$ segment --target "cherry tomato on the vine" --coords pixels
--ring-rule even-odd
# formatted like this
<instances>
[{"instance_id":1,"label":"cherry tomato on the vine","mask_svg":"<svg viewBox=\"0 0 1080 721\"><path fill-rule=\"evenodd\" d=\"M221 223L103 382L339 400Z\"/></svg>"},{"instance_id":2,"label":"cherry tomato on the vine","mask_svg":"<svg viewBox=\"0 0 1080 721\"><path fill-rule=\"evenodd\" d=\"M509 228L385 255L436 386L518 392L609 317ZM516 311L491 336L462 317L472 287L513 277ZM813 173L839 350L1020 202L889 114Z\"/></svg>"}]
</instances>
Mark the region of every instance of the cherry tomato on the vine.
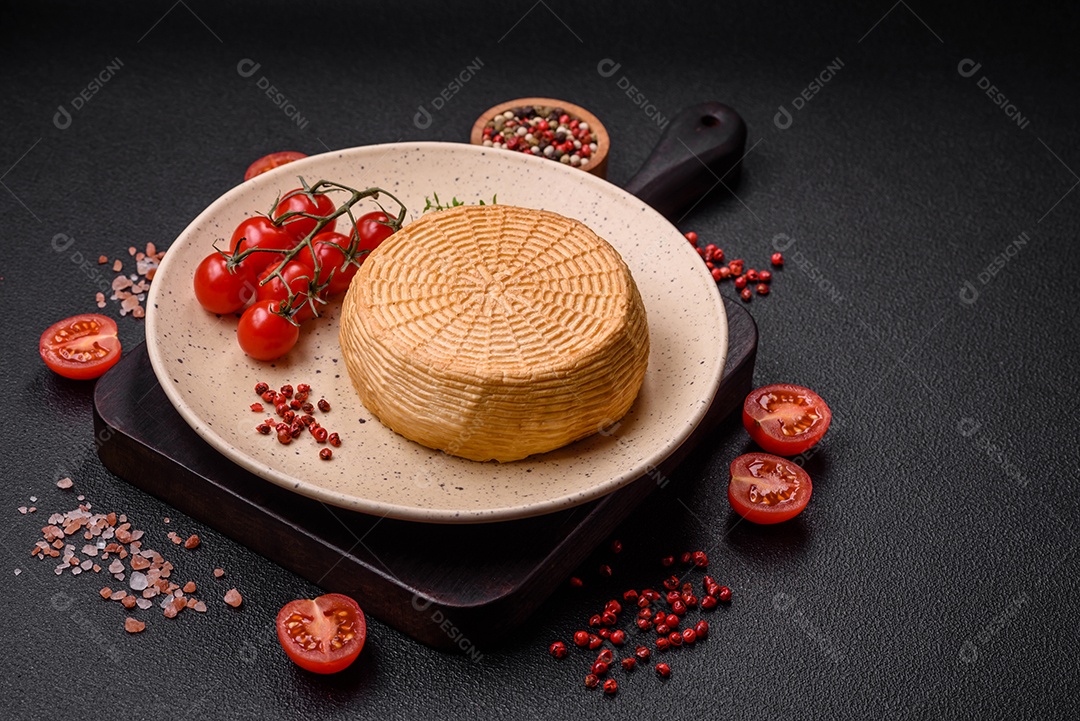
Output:
<instances>
[{"instance_id":1,"label":"cherry tomato on the vine","mask_svg":"<svg viewBox=\"0 0 1080 721\"><path fill-rule=\"evenodd\" d=\"M362 250L375 250L383 240L393 234L394 230L385 224L389 219L387 215L379 210L363 215L357 219L356 227L359 234L360 242L358 248ZM361 263L364 258L360 258Z\"/></svg>"},{"instance_id":2,"label":"cherry tomato on the vine","mask_svg":"<svg viewBox=\"0 0 1080 721\"><path fill-rule=\"evenodd\" d=\"M245 173L244 180L248 180L261 174L273 169L297 160L308 157L306 154L294 151L283 151L269 154L260 158L250 165Z\"/></svg>"},{"instance_id":3,"label":"cherry tomato on the vine","mask_svg":"<svg viewBox=\"0 0 1080 721\"><path fill-rule=\"evenodd\" d=\"M276 359L289 352L297 343L299 336L299 328L274 311L282 306L279 300L266 300L257 302L245 311L241 317L237 329L238 343L246 354L258 360L268 361Z\"/></svg>"},{"instance_id":4,"label":"cherry tomato on the vine","mask_svg":"<svg viewBox=\"0 0 1080 721\"><path fill-rule=\"evenodd\" d=\"M759 524L774 524L788 520L799 514L806 506L813 490L810 476L800 467L791 461L777 456L763 453L749 453L738 457L730 464L730 478L728 490L729 501L733 509L746 520Z\"/></svg>"},{"instance_id":5,"label":"cherry tomato on the vine","mask_svg":"<svg viewBox=\"0 0 1080 721\"><path fill-rule=\"evenodd\" d=\"M315 250L315 256L319 262L319 273L318 283L321 285L329 280L328 291L331 296L346 291L359 266L352 263L345 264L346 254L350 244L350 239L339 233L333 233L321 233L312 239ZM295 259L303 263L314 266L311 250L304 246L298 253ZM363 256L358 261L363 262Z\"/></svg>"},{"instance_id":6,"label":"cherry tomato on the vine","mask_svg":"<svg viewBox=\"0 0 1080 721\"><path fill-rule=\"evenodd\" d=\"M286 263L281 270L281 278L272 278L263 285L262 281L279 268L281 264L271 264L260 274L257 295L257 300L261 301L268 300L282 301L288 299L290 289L294 295L299 295L294 299L293 307L299 309L294 317L298 321L308 320L314 316L314 312L307 300L306 294L315 276L313 266L295 259Z\"/></svg>"},{"instance_id":7,"label":"cherry tomato on the vine","mask_svg":"<svg viewBox=\"0 0 1080 721\"><path fill-rule=\"evenodd\" d=\"M353 598L340 594L327 594L314 599L300 599L289 602L277 613L276 624L278 639L289 658L300 667L315 673L328 674L339 672L353 663L364 646L366 638L366 620L363 612Z\"/></svg>"},{"instance_id":8,"label":"cherry tomato on the vine","mask_svg":"<svg viewBox=\"0 0 1080 721\"><path fill-rule=\"evenodd\" d=\"M266 216L254 216L241 222L234 231L230 240L230 253L237 253L253 248L277 251L287 251L296 246L297 240L291 234L281 227L277 226ZM257 274L274 261L280 259L279 254L267 252L256 252L244 259L241 263L252 268Z\"/></svg>"},{"instance_id":9,"label":"cherry tomato on the vine","mask_svg":"<svg viewBox=\"0 0 1080 721\"><path fill-rule=\"evenodd\" d=\"M227 314L236 312L244 308L256 295L256 275L253 269L242 264L238 267L230 270L227 266L228 259L218 252L213 252L201 261L194 274L194 292L201 306L208 311L218 314Z\"/></svg>"},{"instance_id":10,"label":"cherry tomato on the vine","mask_svg":"<svg viewBox=\"0 0 1080 721\"><path fill-rule=\"evenodd\" d=\"M767 452L785 456L799 455L817 443L825 433L831 422L831 411L823 399L808 388L791 384L772 384L754 390L745 399L742 418L744 426L754 441Z\"/></svg>"},{"instance_id":11,"label":"cherry tomato on the vine","mask_svg":"<svg viewBox=\"0 0 1080 721\"><path fill-rule=\"evenodd\" d=\"M71 379L82 380L97 378L118 362L121 356L121 345L117 337L117 324L110 318L97 314L80 314L54 323L42 333L39 344L39 351L43 360L50 369L60 375Z\"/></svg>"},{"instance_id":12,"label":"cherry tomato on the vine","mask_svg":"<svg viewBox=\"0 0 1080 721\"><path fill-rule=\"evenodd\" d=\"M325 194L314 194L313 199L301 189L297 188L286 193L278 203L272 214L275 219L280 217L288 212L301 212L319 216L325 216L334 212L335 208L333 201ZM285 221L282 227L290 233L299 241L304 239L316 226L318 221L310 218L296 216ZM322 228L322 232L333 232L336 220L330 222Z\"/></svg>"}]
</instances>

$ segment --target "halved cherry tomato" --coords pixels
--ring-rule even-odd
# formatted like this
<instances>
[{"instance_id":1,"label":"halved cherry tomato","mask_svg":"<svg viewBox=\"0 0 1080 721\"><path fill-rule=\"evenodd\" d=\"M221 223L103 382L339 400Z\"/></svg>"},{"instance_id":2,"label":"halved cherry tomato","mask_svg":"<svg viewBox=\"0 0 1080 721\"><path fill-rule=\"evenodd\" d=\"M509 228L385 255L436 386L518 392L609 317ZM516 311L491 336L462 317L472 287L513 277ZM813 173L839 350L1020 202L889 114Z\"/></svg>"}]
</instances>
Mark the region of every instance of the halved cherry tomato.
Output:
<instances>
[{"instance_id":1,"label":"halved cherry tomato","mask_svg":"<svg viewBox=\"0 0 1080 721\"><path fill-rule=\"evenodd\" d=\"M321 233L312 239L315 249L315 256L319 262L318 284L322 285L329 280L327 290L331 296L346 291L359 266L351 263L345 264L345 254L350 244L350 239L339 233L333 233ZM314 267L314 260L310 249L303 247L294 259Z\"/></svg>"},{"instance_id":2,"label":"halved cherry tomato","mask_svg":"<svg viewBox=\"0 0 1080 721\"><path fill-rule=\"evenodd\" d=\"M208 311L218 314L230 314L243 309L256 295L256 274L251 268L243 264L231 271L227 266L227 259L218 252L214 252L201 261L195 272L193 281L195 295L201 306Z\"/></svg>"},{"instance_id":3,"label":"halved cherry tomato","mask_svg":"<svg viewBox=\"0 0 1080 721\"><path fill-rule=\"evenodd\" d=\"M314 317L314 312L305 295L315 277L315 272L311 265L294 259L286 263L281 271L282 278L273 278L264 284L261 282L276 270L281 264L271 264L260 274L257 295L257 301L270 300L282 301L288 299L290 289L293 294L300 294L292 306L299 309L294 317L298 321L303 321Z\"/></svg>"},{"instance_id":4,"label":"halved cherry tomato","mask_svg":"<svg viewBox=\"0 0 1080 721\"><path fill-rule=\"evenodd\" d=\"M274 311L282 306L279 300L266 300L257 302L245 311L241 317L237 329L237 336L239 344L246 354L257 360L270 361L285 355L296 345L299 337L299 328Z\"/></svg>"},{"instance_id":5,"label":"halved cherry tomato","mask_svg":"<svg viewBox=\"0 0 1080 721\"><path fill-rule=\"evenodd\" d=\"M345 595L333 593L321 596L315 599L302 599L289 602L277 613L276 624L278 639L289 658L300 667L315 673L328 674L339 672L353 663L363 648L366 638L366 623L364 613L353 599Z\"/></svg>"},{"instance_id":6,"label":"halved cherry tomato","mask_svg":"<svg viewBox=\"0 0 1080 721\"><path fill-rule=\"evenodd\" d=\"M754 390L745 399L742 418L744 426L754 441L767 452L785 456L794 456L802 453L817 443L825 433L831 423L831 411L823 399L808 388L790 384L772 384Z\"/></svg>"},{"instance_id":7,"label":"halved cherry tomato","mask_svg":"<svg viewBox=\"0 0 1080 721\"><path fill-rule=\"evenodd\" d=\"M273 169L297 160L308 157L306 154L294 151L283 151L272 153L260 158L250 165L245 173L244 180L248 180L261 174Z\"/></svg>"},{"instance_id":8,"label":"halved cherry tomato","mask_svg":"<svg viewBox=\"0 0 1080 721\"><path fill-rule=\"evenodd\" d=\"M774 524L788 520L799 514L806 506L813 490L810 476L800 467L789 460L765 453L749 453L738 457L730 464L730 478L728 490L729 501L733 509L746 520L760 524Z\"/></svg>"},{"instance_id":9,"label":"halved cherry tomato","mask_svg":"<svg viewBox=\"0 0 1080 721\"><path fill-rule=\"evenodd\" d=\"M241 252L251 248L279 251L286 251L294 248L298 241L287 231L276 225L266 216L255 216L242 221L233 232L230 242L230 253ZM260 272L272 262L281 258L278 254L267 252L256 252L244 259L242 263L251 267L256 273Z\"/></svg>"},{"instance_id":10,"label":"halved cherry tomato","mask_svg":"<svg viewBox=\"0 0 1080 721\"><path fill-rule=\"evenodd\" d=\"M316 193L313 197L308 195L302 189L298 188L287 192L278 203L272 214L275 219L280 217L288 212L301 212L319 216L325 216L334 212L335 207L331 199L326 195ZM310 218L296 216L285 221L282 227L294 236L297 241L303 240L315 227L318 221ZM321 232L332 232L336 224L336 220L324 226Z\"/></svg>"},{"instance_id":11,"label":"halved cherry tomato","mask_svg":"<svg viewBox=\"0 0 1080 721\"><path fill-rule=\"evenodd\" d=\"M39 350L42 359L51 370L66 378L81 380L97 378L118 362L121 356L121 345L117 335L117 324L110 318L97 314L80 314L55 323L45 330L40 339Z\"/></svg>"}]
</instances>

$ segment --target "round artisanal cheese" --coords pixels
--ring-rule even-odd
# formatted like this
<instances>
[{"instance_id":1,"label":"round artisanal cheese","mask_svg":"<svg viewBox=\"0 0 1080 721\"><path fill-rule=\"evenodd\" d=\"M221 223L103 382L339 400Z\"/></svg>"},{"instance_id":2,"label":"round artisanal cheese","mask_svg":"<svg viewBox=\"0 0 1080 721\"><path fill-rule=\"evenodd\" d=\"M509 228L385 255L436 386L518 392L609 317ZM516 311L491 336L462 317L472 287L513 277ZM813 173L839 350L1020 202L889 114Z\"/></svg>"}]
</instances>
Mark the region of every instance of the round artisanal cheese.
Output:
<instances>
[{"instance_id":1,"label":"round artisanal cheese","mask_svg":"<svg viewBox=\"0 0 1080 721\"><path fill-rule=\"evenodd\" d=\"M391 429L420 444L471 460L511 461L552 450L610 426L629 410L641 387L648 359L649 337L645 309L629 269L615 249L580 222L549 212L502 205L465 206L429 213L388 238L368 256L351 283L342 308L340 342L350 377L365 407Z\"/></svg>"}]
</instances>

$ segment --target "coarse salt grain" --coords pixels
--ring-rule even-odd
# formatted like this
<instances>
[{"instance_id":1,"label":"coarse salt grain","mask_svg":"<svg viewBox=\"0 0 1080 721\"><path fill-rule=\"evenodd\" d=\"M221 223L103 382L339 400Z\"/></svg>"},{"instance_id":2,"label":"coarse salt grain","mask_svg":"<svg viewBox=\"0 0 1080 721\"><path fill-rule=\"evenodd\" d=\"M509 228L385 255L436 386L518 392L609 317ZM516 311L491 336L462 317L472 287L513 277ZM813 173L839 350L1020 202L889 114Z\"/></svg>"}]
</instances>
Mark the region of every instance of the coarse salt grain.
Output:
<instances>
[{"instance_id":1,"label":"coarse salt grain","mask_svg":"<svg viewBox=\"0 0 1080 721\"><path fill-rule=\"evenodd\" d=\"M217 578L221 578L224 574L225 573L224 569L220 568L215 568L213 572L214 577Z\"/></svg>"},{"instance_id":2,"label":"coarse salt grain","mask_svg":"<svg viewBox=\"0 0 1080 721\"><path fill-rule=\"evenodd\" d=\"M242 603L242 596L234 587L225 593L224 599L225 603L234 608L239 607Z\"/></svg>"},{"instance_id":3,"label":"coarse salt grain","mask_svg":"<svg viewBox=\"0 0 1080 721\"><path fill-rule=\"evenodd\" d=\"M140 572L136 571L129 576L129 587L135 591L141 591L147 588L148 584L146 575Z\"/></svg>"},{"instance_id":4,"label":"coarse salt grain","mask_svg":"<svg viewBox=\"0 0 1080 721\"><path fill-rule=\"evenodd\" d=\"M132 617L125 618L124 627L127 632L133 634L141 632L146 628L146 623Z\"/></svg>"},{"instance_id":5,"label":"coarse salt grain","mask_svg":"<svg viewBox=\"0 0 1080 721\"><path fill-rule=\"evenodd\" d=\"M68 477L65 477L60 479L56 482L56 486L61 489L70 489L73 485L72 479Z\"/></svg>"}]
</instances>

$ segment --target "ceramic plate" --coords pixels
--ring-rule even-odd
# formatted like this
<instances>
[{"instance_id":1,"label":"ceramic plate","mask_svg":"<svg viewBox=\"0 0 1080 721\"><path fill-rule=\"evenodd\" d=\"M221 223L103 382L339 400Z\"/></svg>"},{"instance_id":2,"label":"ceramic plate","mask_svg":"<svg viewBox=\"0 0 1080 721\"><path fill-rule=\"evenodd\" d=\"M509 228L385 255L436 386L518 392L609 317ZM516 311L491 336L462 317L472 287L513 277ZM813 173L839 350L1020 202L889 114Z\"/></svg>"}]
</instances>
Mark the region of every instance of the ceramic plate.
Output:
<instances>
[{"instance_id":1,"label":"ceramic plate","mask_svg":"<svg viewBox=\"0 0 1080 721\"><path fill-rule=\"evenodd\" d=\"M673 225L638 199L606 181L547 160L465 144L443 143L404 143L355 148L303 159L240 184L205 209L172 244L154 280L147 306L147 348L156 376L178 412L211 446L237 464L271 482L328 504L377 515L422 522L469 523L508 520L552 512L600 497L649 472L677 448L701 420L718 389L727 347L727 321L718 289L697 254ZM216 239L227 239L243 218L267 209L277 195L297 186L298 174L312 183L324 178L357 188L381 186L402 200L415 220L432 192L470 202L497 197L499 203L551 210L584 222L617 249L630 267L646 306L652 350L643 387L631 411L612 433L599 434L558 450L511 463L480 463L452 457L409 441L386 428L362 406L350 383L338 345L338 303L331 304L325 317L304 324L298 346L285 358L271 364L249 360L236 344L236 316L217 317L200 309L191 290L194 270ZM320 421L343 438L331 461L320 461L317 444L306 433L287 447L253 429L264 416L249 410L258 380L275 387L306 382L312 385L314 398L326 397L333 407Z\"/></svg>"}]
</instances>

